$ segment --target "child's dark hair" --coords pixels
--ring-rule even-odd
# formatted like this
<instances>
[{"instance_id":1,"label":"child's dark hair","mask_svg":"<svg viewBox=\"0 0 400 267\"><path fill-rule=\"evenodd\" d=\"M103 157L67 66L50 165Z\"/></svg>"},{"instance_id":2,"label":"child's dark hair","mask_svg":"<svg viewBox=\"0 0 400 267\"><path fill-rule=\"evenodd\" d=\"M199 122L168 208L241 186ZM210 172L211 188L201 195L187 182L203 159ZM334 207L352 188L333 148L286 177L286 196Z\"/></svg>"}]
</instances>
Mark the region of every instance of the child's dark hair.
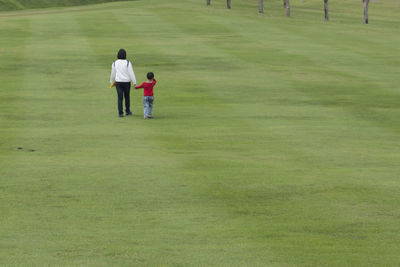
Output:
<instances>
[{"instance_id":1,"label":"child's dark hair","mask_svg":"<svg viewBox=\"0 0 400 267\"><path fill-rule=\"evenodd\" d=\"M152 79L154 78L154 73L152 72L148 72L147 75L147 79L151 80Z\"/></svg>"},{"instance_id":2,"label":"child's dark hair","mask_svg":"<svg viewBox=\"0 0 400 267\"><path fill-rule=\"evenodd\" d=\"M124 49L120 49L118 52L117 57L119 59L126 59L126 51Z\"/></svg>"}]
</instances>

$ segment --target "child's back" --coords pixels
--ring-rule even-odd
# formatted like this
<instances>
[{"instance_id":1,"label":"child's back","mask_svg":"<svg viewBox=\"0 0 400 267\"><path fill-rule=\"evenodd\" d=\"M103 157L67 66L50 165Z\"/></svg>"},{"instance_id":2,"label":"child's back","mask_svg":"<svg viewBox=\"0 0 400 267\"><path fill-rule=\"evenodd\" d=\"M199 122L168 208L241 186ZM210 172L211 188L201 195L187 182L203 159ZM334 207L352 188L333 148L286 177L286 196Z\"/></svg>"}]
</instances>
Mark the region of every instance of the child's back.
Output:
<instances>
[{"instance_id":1,"label":"child's back","mask_svg":"<svg viewBox=\"0 0 400 267\"><path fill-rule=\"evenodd\" d=\"M150 80L145 82L143 82L140 86L134 87L137 89L142 88L144 89L143 94L144 92L144 96L154 96L153 89L157 81L154 77L151 82Z\"/></svg>"}]
</instances>

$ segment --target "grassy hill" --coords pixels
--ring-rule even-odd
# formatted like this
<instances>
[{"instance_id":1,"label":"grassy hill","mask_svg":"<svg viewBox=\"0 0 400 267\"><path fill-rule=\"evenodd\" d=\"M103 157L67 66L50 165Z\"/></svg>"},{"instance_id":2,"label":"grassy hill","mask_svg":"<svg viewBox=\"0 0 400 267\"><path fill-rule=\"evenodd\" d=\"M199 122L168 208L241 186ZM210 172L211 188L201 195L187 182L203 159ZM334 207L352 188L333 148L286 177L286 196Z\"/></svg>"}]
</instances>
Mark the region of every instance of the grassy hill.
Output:
<instances>
[{"instance_id":1,"label":"grassy hill","mask_svg":"<svg viewBox=\"0 0 400 267\"><path fill-rule=\"evenodd\" d=\"M115 2L119 0L0 0L0 11L13 10L19 10L29 8L40 8L51 7L70 6L74 6L90 4L96 4L108 2ZM130 1L126 0L124 1Z\"/></svg>"},{"instance_id":2,"label":"grassy hill","mask_svg":"<svg viewBox=\"0 0 400 267\"><path fill-rule=\"evenodd\" d=\"M82 7L6 12L0 14L0 238L0 266L400 266L400 234L400 123L400 65L399 2L395 0L371 2L369 26L362 23L362 6L360 1L336 0L330 6L330 23L323 22L322 0L292 1L292 18L285 18L281 0L265 1L265 15L257 14L257 0L232 1L233 10L226 10L224 1L212 1L212 6L207 8L204 0L146 1L108 3ZM120 47L126 48L139 82L144 81L147 71L153 71L156 76L154 120L142 120L142 91L132 92L133 117L118 118L116 91L108 86L111 65Z\"/></svg>"}]
</instances>

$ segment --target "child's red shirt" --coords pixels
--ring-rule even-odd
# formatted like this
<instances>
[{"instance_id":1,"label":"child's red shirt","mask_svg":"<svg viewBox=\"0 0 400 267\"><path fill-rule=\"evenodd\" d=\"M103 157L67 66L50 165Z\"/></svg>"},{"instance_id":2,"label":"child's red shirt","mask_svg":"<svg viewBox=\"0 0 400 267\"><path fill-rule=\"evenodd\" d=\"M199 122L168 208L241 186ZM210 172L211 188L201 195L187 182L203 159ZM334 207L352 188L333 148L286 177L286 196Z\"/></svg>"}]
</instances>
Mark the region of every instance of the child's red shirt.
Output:
<instances>
[{"instance_id":1,"label":"child's red shirt","mask_svg":"<svg viewBox=\"0 0 400 267\"><path fill-rule=\"evenodd\" d=\"M152 83L144 82L139 86L135 86L135 89L143 88L144 89L143 93L144 91L144 96L153 96L153 88L155 85L157 81L155 80L157 79L153 79Z\"/></svg>"}]
</instances>

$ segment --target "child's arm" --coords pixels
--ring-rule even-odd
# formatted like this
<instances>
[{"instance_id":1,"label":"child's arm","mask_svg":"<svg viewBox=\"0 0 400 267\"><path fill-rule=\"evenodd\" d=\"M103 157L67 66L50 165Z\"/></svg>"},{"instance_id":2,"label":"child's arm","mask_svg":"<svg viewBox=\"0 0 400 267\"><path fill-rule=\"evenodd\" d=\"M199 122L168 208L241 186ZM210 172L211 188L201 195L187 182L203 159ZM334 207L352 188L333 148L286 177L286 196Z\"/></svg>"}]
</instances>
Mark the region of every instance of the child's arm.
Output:
<instances>
[{"instance_id":1,"label":"child's arm","mask_svg":"<svg viewBox=\"0 0 400 267\"><path fill-rule=\"evenodd\" d=\"M140 84L142 85L136 86L135 85L135 89L145 88L143 87L144 85L144 83Z\"/></svg>"},{"instance_id":2,"label":"child's arm","mask_svg":"<svg viewBox=\"0 0 400 267\"><path fill-rule=\"evenodd\" d=\"M152 86L153 85L154 86L157 82L155 78L153 78Z\"/></svg>"}]
</instances>

